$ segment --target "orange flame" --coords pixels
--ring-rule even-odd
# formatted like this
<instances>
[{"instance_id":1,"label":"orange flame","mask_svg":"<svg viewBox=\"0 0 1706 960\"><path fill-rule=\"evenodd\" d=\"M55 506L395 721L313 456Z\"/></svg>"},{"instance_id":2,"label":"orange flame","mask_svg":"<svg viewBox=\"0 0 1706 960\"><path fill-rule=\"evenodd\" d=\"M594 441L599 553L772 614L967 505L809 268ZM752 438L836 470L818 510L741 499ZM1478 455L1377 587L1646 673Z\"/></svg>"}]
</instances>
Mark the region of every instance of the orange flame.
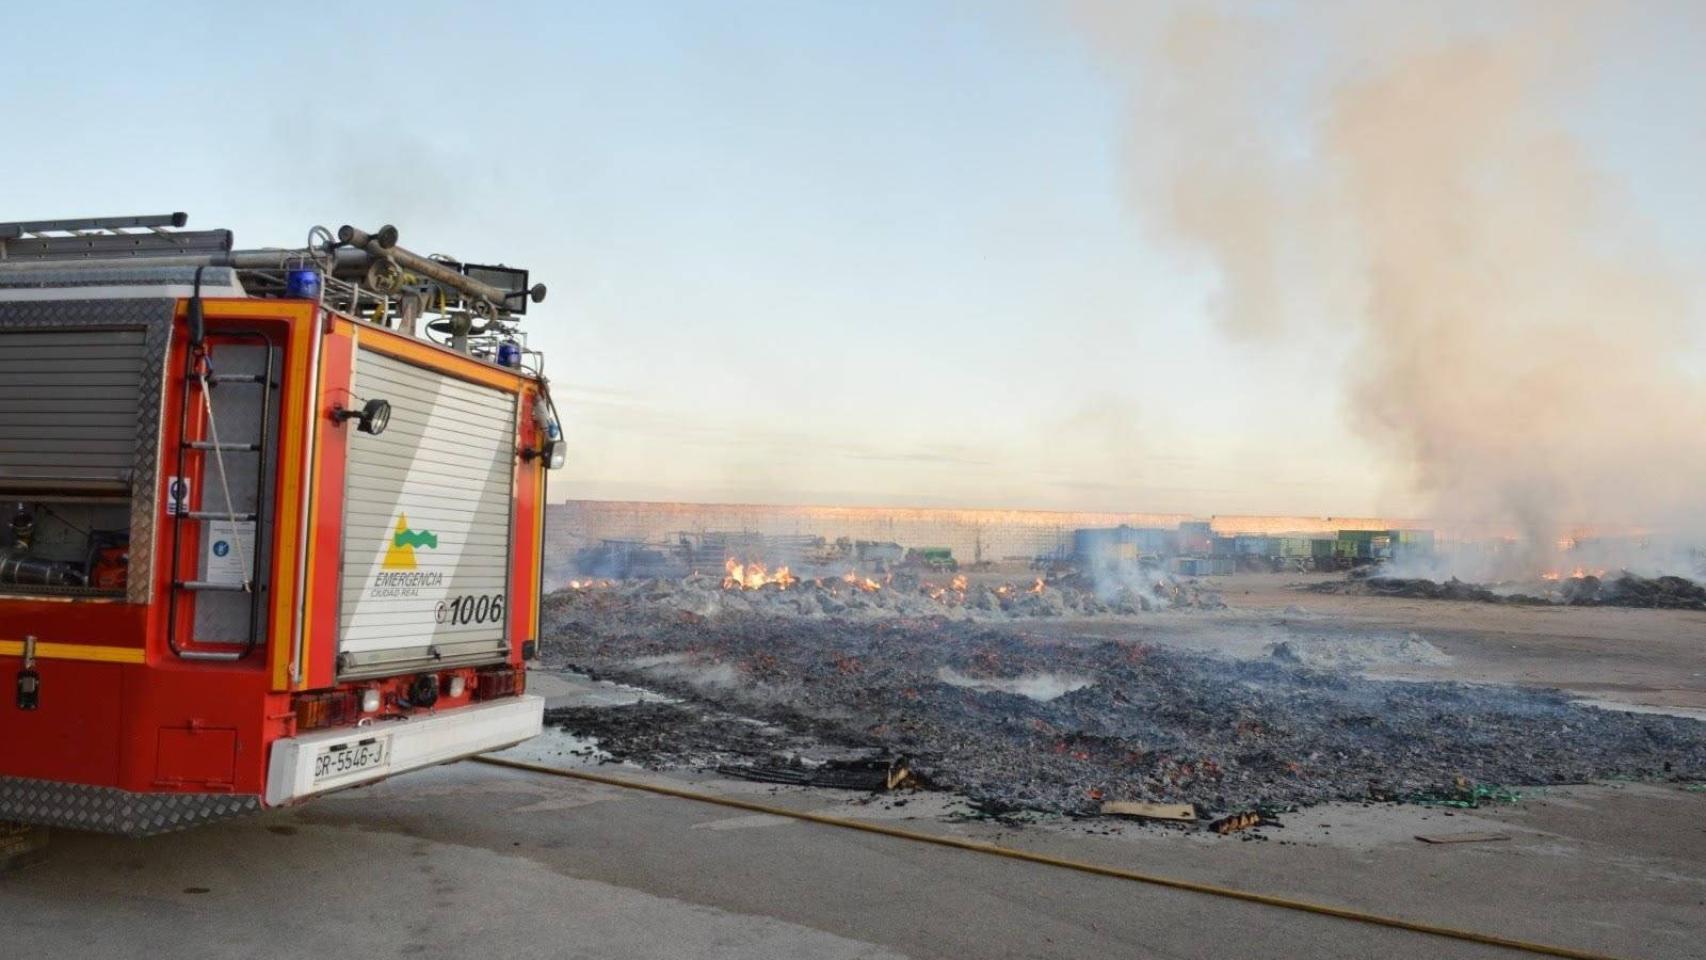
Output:
<instances>
[{"instance_id":1,"label":"orange flame","mask_svg":"<svg viewBox=\"0 0 1706 960\"><path fill-rule=\"evenodd\" d=\"M1566 573L1556 570L1549 570L1541 573L1541 579L1549 581L1558 581L1566 578L1579 579L1589 576L1602 577L1608 572L1602 568L1590 570L1578 564L1572 571Z\"/></svg>"},{"instance_id":2,"label":"orange flame","mask_svg":"<svg viewBox=\"0 0 1706 960\"><path fill-rule=\"evenodd\" d=\"M722 588L734 590L740 589L755 590L773 582L781 589L785 589L797 582L797 578L792 575L788 565L779 566L775 571L769 571L763 563L757 561L744 565L733 558L728 558L725 562L725 576Z\"/></svg>"},{"instance_id":3,"label":"orange flame","mask_svg":"<svg viewBox=\"0 0 1706 960\"><path fill-rule=\"evenodd\" d=\"M845 582L865 592L874 592L883 588L881 584L867 577L860 577L855 570L850 569L841 579Z\"/></svg>"},{"instance_id":4,"label":"orange flame","mask_svg":"<svg viewBox=\"0 0 1706 960\"><path fill-rule=\"evenodd\" d=\"M1044 591L1045 583L1043 577L1037 577L1029 592L1039 594Z\"/></svg>"}]
</instances>

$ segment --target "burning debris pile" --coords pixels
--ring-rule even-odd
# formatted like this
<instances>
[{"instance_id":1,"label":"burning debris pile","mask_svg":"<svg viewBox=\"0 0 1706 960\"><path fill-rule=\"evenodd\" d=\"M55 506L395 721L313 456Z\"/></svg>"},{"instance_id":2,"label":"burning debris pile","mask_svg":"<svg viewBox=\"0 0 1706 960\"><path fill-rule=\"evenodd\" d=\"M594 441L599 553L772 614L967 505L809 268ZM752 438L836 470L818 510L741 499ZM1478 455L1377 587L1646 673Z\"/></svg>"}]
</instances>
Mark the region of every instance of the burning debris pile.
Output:
<instances>
[{"instance_id":1,"label":"burning debris pile","mask_svg":"<svg viewBox=\"0 0 1706 960\"><path fill-rule=\"evenodd\" d=\"M666 601L641 618L633 606L605 607L568 592L547 598L544 655L550 663L664 691L713 716L733 712L844 748L873 749L908 758L916 775L990 808L1090 814L1107 801L1139 800L1196 804L1206 814L1277 805L1421 795L1458 780L1528 784L1575 782L1610 776L1706 778L1706 724L1680 718L1608 712L1571 705L1562 694L1483 686L1377 681L1312 670L1280 655L1252 662L1225 660L1127 641L1042 639L1009 626L935 619L876 623L730 612L714 617L685 616ZM641 763L678 763L680 750L608 727L586 731L615 740L605 746ZM767 740L747 762L773 763L774 746Z\"/></svg>"},{"instance_id":2,"label":"burning debris pile","mask_svg":"<svg viewBox=\"0 0 1706 960\"><path fill-rule=\"evenodd\" d=\"M1706 610L1706 586L1680 576L1663 576L1651 579L1625 573L1617 578L1606 580L1590 575L1561 582L1560 587L1565 602L1574 605L1596 605L1638 607L1652 607Z\"/></svg>"},{"instance_id":3,"label":"burning debris pile","mask_svg":"<svg viewBox=\"0 0 1706 960\"><path fill-rule=\"evenodd\" d=\"M723 578L692 576L682 579L572 581L553 601L558 604L585 607L607 618L624 612L646 618L664 609L707 617L734 614L863 620L945 617L962 620L995 621L1033 618L1121 616L1174 608L1215 609L1225 606L1217 592L1161 574L1142 582L1101 592L1069 582L1049 583L1038 577L1029 583L973 584L962 574L937 582L906 573L884 575L881 581L852 570L840 576L801 578L784 566L772 570L761 564L743 564L730 560Z\"/></svg>"},{"instance_id":4,"label":"burning debris pile","mask_svg":"<svg viewBox=\"0 0 1706 960\"><path fill-rule=\"evenodd\" d=\"M1611 578L1583 572L1567 577L1545 577L1534 583L1501 583L1486 585L1468 583L1452 578L1442 582L1428 579L1377 576L1355 577L1314 584L1307 588L1315 592L1537 605L1607 606L1706 610L1706 586L1680 576L1643 577L1627 572Z\"/></svg>"}]
</instances>

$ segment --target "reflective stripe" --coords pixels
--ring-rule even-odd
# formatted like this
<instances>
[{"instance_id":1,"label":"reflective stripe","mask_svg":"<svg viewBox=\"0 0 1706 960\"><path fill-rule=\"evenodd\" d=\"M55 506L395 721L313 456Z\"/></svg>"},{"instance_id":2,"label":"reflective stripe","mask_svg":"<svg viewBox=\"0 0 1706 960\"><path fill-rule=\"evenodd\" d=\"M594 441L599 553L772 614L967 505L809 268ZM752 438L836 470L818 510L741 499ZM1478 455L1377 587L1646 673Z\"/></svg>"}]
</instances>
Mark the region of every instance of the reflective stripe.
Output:
<instances>
[{"instance_id":1,"label":"reflective stripe","mask_svg":"<svg viewBox=\"0 0 1706 960\"><path fill-rule=\"evenodd\" d=\"M140 647L120 647L37 641L35 645L36 659L51 659L140 664L145 662L145 651ZM22 657L24 648L23 640L0 640L0 656Z\"/></svg>"},{"instance_id":2,"label":"reflective stripe","mask_svg":"<svg viewBox=\"0 0 1706 960\"><path fill-rule=\"evenodd\" d=\"M293 332L286 375L289 388L280 405L281 437L279 447L281 468L275 511L276 552L280 561L274 571L274 608L271 628L274 690L286 690L298 685L291 678L293 615L296 609L294 583L296 566L306 561L302 555L304 547L297 539L299 514L304 508L301 483L305 428L315 410L309 399L308 373L314 338L302 327L308 322L315 322L309 310L307 318L297 317L298 325Z\"/></svg>"}]
</instances>

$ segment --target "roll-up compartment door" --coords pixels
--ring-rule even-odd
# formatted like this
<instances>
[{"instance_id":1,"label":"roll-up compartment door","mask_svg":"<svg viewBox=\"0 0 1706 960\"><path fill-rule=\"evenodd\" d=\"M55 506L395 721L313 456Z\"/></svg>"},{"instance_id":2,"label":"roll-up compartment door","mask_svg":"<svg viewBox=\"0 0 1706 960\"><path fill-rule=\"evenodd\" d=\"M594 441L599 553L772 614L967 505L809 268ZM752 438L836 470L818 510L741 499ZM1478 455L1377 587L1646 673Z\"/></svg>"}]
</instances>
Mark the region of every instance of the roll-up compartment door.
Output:
<instances>
[{"instance_id":1,"label":"roll-up compartment door","mask_svg":"<svg viewBox=\"0 0 1706 960\"><path fill-rule=\"evenodd\" d=\"M340 677L387 675L424 668L497 661L507 655L508 589L517 399L514 394L475 384L367 349L357 350L353 393L362 401L385 398L391 405L390 423L378 437L359 431L349 422L339 646Z\"/></svg>"},{"instance_id":2,"label":"roll-up compartment door","mask_svg":"<svg viewBox=\"0 0 1706 960\"><path fill-rule=\"evenodd\" d=\"M0 486L54 491L81 490L128 492L138 459L138 409L144 407L141 396L147 352L144 329L64 330L0 331Z\"/></svg>"}]
</instances>

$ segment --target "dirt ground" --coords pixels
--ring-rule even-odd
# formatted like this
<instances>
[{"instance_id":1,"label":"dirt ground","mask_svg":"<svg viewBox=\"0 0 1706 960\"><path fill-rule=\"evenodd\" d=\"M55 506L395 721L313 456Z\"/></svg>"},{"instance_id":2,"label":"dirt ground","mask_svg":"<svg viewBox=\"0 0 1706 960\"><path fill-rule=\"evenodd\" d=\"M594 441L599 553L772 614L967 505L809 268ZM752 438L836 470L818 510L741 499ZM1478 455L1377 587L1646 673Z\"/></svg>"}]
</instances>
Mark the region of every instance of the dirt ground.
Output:
<instances>
[{"instance_id":1,"label":"dirt ground","mask_svg":"<svg viewBox=\"0 0 1706 960\"><path fill-rule=\"evenodd\" d=\"M1705 797L1694 784L1602 782L1523 790L1521 801L1468 811L1413 805L1329 803L1289 816L1283 826L1243 840L1108 820L1043 818L1015 830L954 820L956 797L944 793L870 802L858 816L908 819L915 828L975 832L1003 844L1062 851L1100 862L1129 863L1252 889L1281 892L1630 957L1699 956L1706 834L1697 820ZM1706 719L1706 613L1641 609L1513 606L1313 593L1299 587L1338 575L1287 573L1203 578L1228 604L1223 610L1180 610L1113 619L1031 619L1012 625L1027 634L1136 640L1239 658L1264 658L1284 643L1304 662L1372 676L1556 688L1613 709L1644 708ZM893 943L910 955L1084 956L1129 950L1134 955L1398 956L1413 950L1430 957L1513 955L1424 938L1391 944L1355 943L1356 929L1328 930L1318 939L1287 918L1241 918L1210 905L1207 917L1181 922L1145 894L1122 890L1131 907L1086 911L1074 936L1035 916L1020 926L1048 930L1035 941L996 922L1001 946L967 940L978 923L945 937L942 925L930 924L928 942ZM1086 905L1062 878L1040 876L1027 904ZM748 816L717 820L717 830L749 836L795 828L774 818ZM822 809L836 803L833 792L770 788L764 795ZM587 763L547 737L530 747L549 763ZM608 685L572 680L561 702L599 701ZM1468 833L1496 834L1495 842L1430 845L1417 837ZM757 788L675 770L703 787L745 793ZM936 900L944 887L926 884L931 917L952 908ZM972 574L973 581L1012 582L1025 575ZM1258 928L1265 947L1253 953L1244 934ZM1232 942L1214 943L1219 931L1241 931ZM876 922L868 915L854 926L864 932Z\"/></svg>"},{"instance_id":2,"label":"dirt ground","mask_svg":"<svg viewBox=\"0 0 1706 960\"><path fill-rule=\"evenodd\" d=\"M1435 663L1416 658L1376 658L1362 665L1363 673L1392 678L1452 680L1559 688L1593 700L1706 716L1706 612L1598 607L1507 606L1481 603L1320 594L1296 588L1340 574L1238 574L1203 579L1222 593L1227 610L1162 613L1133 622L1062 622L1028 627L1084 635L1118 635L1233 655L1254 654L1287 636L1312 637L1349 647L1368 639L1401 640L1413 634L1449 658Z\"/></svg>"}]
</instances>

